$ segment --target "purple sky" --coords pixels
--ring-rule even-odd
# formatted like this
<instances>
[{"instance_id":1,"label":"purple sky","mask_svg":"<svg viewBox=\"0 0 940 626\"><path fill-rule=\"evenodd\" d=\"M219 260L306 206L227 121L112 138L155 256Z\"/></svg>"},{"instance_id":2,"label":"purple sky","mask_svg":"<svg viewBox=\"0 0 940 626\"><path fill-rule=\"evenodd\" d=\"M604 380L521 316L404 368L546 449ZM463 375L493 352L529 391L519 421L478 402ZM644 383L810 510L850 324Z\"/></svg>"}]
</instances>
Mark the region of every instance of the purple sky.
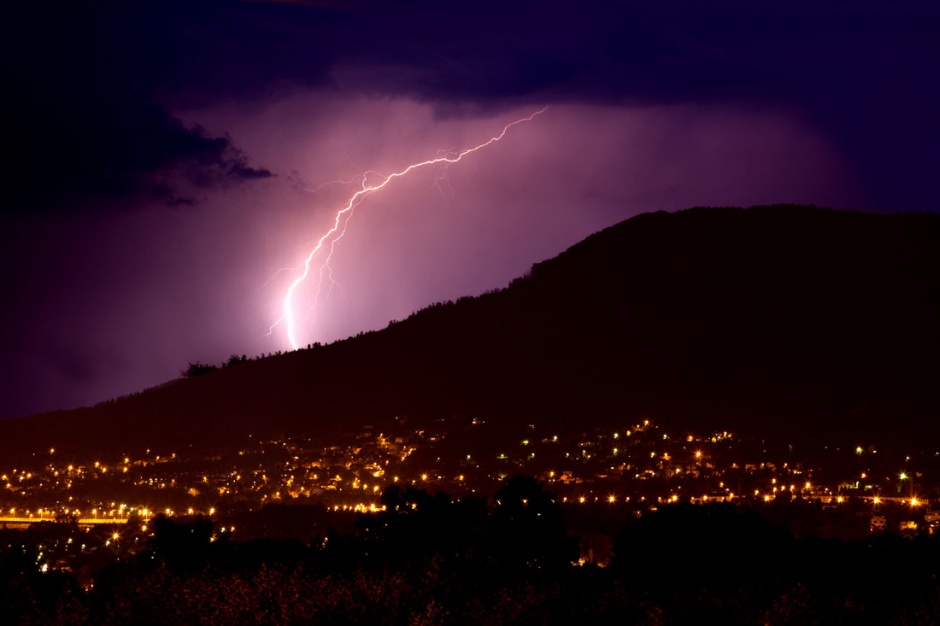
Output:
<instances>
[{"instance_id":1,"label":"purple sky","mask_svg":"<svg viewBox=\"0 0 940 626\"><path fill-rule=\"evenodd\" d=\"M433 302L498 288L591 233L643 211L696 206L794 202L870 210L939 210L932 182L940 162L939 10L931 3L764 3L624 2L553 3L413 2L32 3L4 10L1 32L6 163L0 225L4 302L0 339L0 418L88 404L173 379L191 361L220 362L232 353L254 355L288 348L282 325L267 335L295 269L357 186L348 183L367 170L387 175L412 163L482 143L511 121L547 105L549 110L454 166L422 169L369 197L359 206L333 259L334 288L313 307L313 290L299 290L301 342L325 342L384 325Z\"/></svg>"}]
</instances>

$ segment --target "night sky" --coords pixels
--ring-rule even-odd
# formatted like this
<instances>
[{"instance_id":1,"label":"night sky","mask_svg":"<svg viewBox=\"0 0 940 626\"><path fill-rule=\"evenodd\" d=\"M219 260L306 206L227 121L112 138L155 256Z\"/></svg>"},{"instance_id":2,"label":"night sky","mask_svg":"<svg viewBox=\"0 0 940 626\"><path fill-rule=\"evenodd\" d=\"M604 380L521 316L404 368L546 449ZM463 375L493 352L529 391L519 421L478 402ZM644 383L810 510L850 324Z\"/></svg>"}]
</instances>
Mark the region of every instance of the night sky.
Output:
<instances>
[{"instance_id":1,"label":"night sky","mask_svg":"<svg viewBox=\"0 0 940 626\"><path fill-rule=\"evenodd\" d=\"M4 165L0 215L3 303L0 331L0 418L85 405L174 379L190 361L220 362L233 353L253 355L289 349L282 325L275 326L284 292L302 261L368 171L371 182L423 160L471 147L499 133L504 125L547 106L545 113L512 128L503 140L449 167L425 167L362 201L333 255L331 288L301 290L300 342L331 341L402 318L428 304L496 288L601 228L646 211L705 205L747 205L784 202L878 211L940 211L934 184L940 164L940 9L935 2L628 2L379 2L26 2L4 7L0 25Z\"/></svg>"}]
</instances>

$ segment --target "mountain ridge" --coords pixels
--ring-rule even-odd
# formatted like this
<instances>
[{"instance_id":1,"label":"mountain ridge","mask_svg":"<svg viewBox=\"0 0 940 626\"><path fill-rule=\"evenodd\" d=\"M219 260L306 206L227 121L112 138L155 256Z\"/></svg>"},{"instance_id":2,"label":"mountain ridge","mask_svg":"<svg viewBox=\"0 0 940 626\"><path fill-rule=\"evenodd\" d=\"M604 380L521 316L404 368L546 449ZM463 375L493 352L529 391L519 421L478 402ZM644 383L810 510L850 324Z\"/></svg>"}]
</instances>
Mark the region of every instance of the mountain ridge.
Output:
<instances>
[{"instance_id":1,"label":"mountain ridge","mask_svg":"<svg viewBox=\"0 0 940 626\"><path fill-rule=\"evenodd\" d=\"M939 433L936 355L940 349L940 294L935 277L940 264L940 216L925 214L868 214L786 204L748 208L699 208L642 214L594 234L555 257L541 262L504 289L429 306L386 328L323 346L250 361L93 407L0 421L0 454L9 455L53 447L92 446L108 449L212 444L254 433L261 437L276 431L323 433L398 416L440 417L470 415L516 423L537 422L559 428L592 428L647 415L675 428L745 428L766 436L879 437L913 442ZM888 427L906 422L910 432Z\"/></svg>"}]
</instances>

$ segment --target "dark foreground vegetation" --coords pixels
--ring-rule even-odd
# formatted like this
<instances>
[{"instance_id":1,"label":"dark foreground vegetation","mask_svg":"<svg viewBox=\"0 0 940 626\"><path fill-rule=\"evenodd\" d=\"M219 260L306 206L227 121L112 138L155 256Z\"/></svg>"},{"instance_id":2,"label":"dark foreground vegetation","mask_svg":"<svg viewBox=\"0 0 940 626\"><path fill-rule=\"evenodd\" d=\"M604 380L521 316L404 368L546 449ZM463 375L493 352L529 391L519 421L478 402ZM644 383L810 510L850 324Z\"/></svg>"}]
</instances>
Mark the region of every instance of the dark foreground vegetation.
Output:
<instances>
[{"instance_id":1,"label":"dark foreground vegetation","mask_svg":"<svg viewBox=\"0 0 940 626\"><path fill-rule=\"evenodd\" d=\"M149 541L138 553L113 560L89 581L66 571L41 571L27 531L3 530L0 557L0 600L5 624L564 624L583 623L654 624L716 623L729 624L930 624L940 612L940 542L932 536L909 538L883 533L852 541L800 536L748 508L727 504L667 506L627 520L617 535L611 561L605 568L579 558L578 539L568 533L555 498L531 478L513 478L490 500L471 498L456 500L441 494L391 488L383 496L386 511L359 517L348 531L331 530L314 541L259 539L232 542L213 522L199 517L183 523L160 517L153 522Z\"/></svg>"}]
</instances>

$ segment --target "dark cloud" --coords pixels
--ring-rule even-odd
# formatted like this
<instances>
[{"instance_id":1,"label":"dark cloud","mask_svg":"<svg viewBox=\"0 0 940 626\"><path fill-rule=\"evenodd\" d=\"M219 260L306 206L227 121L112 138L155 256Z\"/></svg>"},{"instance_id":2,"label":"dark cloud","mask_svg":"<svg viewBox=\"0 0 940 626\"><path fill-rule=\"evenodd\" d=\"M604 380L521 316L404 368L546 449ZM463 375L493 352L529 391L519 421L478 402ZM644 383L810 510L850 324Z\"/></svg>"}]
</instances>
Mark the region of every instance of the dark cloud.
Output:
<instances>
[{"instance_id":1,"label":"dark cloud","mask_svg":"<svg viewBox=\"0 0 940 626\"><path fill-rule=\"evenodd\" d=\"M932 112L940 109L940 39L940 9L934 3L873 0L866 2L697 2L681 0L654 3L604 0L581 2L413 2L164 2L39 4L13 9L5 21L4 70L8 96L3 106L10 152L22 155L14 173L16 203L59 193L127 193L140 187L140 178L167 168L181 168L201 180L253 178L266 172L253 169L228 141L182 125L165 110L193 109L224 101L248 103L311 87L379 96L404 96L435 104L443 115L465 115L530 103L683 104L733 100L792 108L834 136L855 159L862 178L870 181L871 208L928 208L932 201L925 179L940 160L940 127Z\"/></svg>"},{"instance_id":2,"label":"dark cloud","mask_svg":"<svg viewBox=\"0 0 940 626\"><path fill-rule=\"evenodd\" d=\"M179 192L177 179L199 188L271 176L267 170L250 166L246 156L225 137L213 137L198 126L187 127L160 108L133 101L110 102L92 101L81 102L74 97L69 105L69 118L63 119L53 107L39 105L16 111L24 103L6 102L3 115L18 121L6 135L6 148L14 157L7 161L6 170L9 183L3 196L3 207L10 212L39 208L68 208L99 196L112 197L143 193L167 198Z\"/></svg>"},{"instance_id":3,"label":"dark cloud","mask_svg":"<svg viewBox=\"0 0 940 626\"><path fill-rule=\"evenodd\" d=\"M491 7L454 3L363 11L356 31L334 36L339 54L333 77L345 87L374 92L406 93L440 105L445 114L478 113L481 108L526 102L585 102L615 104L695 104L732 101L787 109L804 117L838 142L868 186L866 208L937 210L931 174L940 162L940 126L933 111L940 110L940 42L940 8L929 3L689 2L634 3L597 1L577 4L553 3Z\"/></svg>"},{"instance_id":4,"label":"dark cloud","mask_svg":"<svg viewBox=\"0 0 940 626\"><path fill-rule=\"evenodd\" d=\"M321 81L321 72L305 73L303 69L328 64L332 76L361 74L355 88L365 91L406 93L428 99L500 99L527 98L660 102L736 97L776 98L813 88L831 94L862 80L881 80L874 72L890 66L925 78L938 60L936 37L940 11L926 2L899 7L886 1L821 5L817 2L744 3L735 1L638 3L591 0L584 2L447 2L337 3L337 9L294 5L242 4L218 11L259 49L258 41L270 38L275 54L265 50L253 62L269 66L263 82L292 80L307 84Z\"/></svg>"},{"instance_id":5,"label":"dark cloud","mask_svg":"<svg viewBox=\"0 0 940 626\"><path fill-rule=\"evenodd\" d=\"M478 114L483 111L533 103L680 104L734 101L789 109L805 117L839 142L868 183L870 208L937 209L929 180L940 161L940 126L933 112L940 110L940 9L935 3L874 0L863 2L696 2L681 0L651 3L592 0L585 2L447 2L337 3L332 7L291 4L244 3L209 6L201 19L216 26L186 27L190 40L179 49L195 50L196 63L179 64L197 69L173 75L177 97L210 98L219 93L261 96L278 89L321 86L380 96L404 96L435 104L443 114ZM224 54L239 61L208 77L210 68L219 68Z\"/></svg>"},{"instance_id":6,"label":"dark cloud","mask_svg":"<svg viewBox=\"0 0 940 626\"><path fill-rule=\"evenodd\" d=\"M138 39L130 46L127 16L115 24L116 16L92 5L75 8L19 7L11 12L5 26L0 69L5 95L0 104L4 133L6 193L1 196L0 207L6 214L41 209L73 210L93 205L99 197L122 197L144 194L167 200L169 204L192 203L188 187L203 188L272 176L268 170L250 165L248 157L225 136L213 136L197 125L186 125L169 113L159 99L159 85L140 50L148 42Z\"/></svg>"}]
</instances>

